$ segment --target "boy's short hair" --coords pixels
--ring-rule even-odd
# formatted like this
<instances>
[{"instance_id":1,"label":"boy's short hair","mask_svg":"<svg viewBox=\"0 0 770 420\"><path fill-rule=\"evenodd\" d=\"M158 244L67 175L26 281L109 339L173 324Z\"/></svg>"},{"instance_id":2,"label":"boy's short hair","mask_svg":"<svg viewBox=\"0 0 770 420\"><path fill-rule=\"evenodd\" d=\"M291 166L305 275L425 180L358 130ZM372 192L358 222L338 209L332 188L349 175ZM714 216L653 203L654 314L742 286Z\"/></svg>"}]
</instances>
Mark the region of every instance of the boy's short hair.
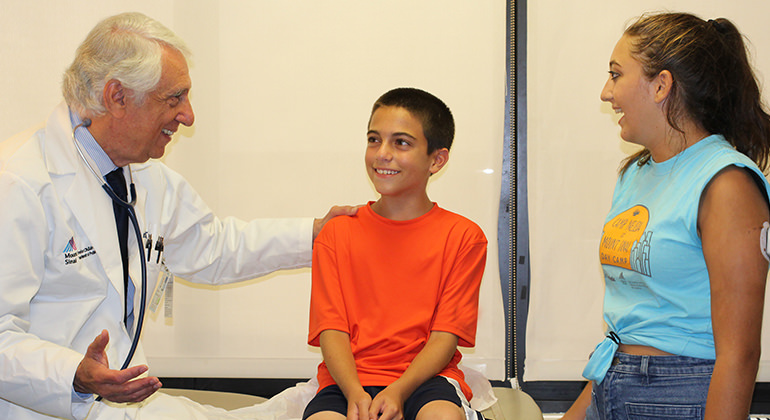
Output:
<instances>
[{"instance_id":1,"label":"boy's short hair","mask_svg":"<svg viewBox=\"0 0 770 420\"><path fill-rule=\"evenodd\" d=\"M414 88L396 88L385 93L373 104L372 115L381 106L394 106L404 108L420 121L423 129L423 133L428 143L428 154L443 148L450 149L454 138L455 127L452 113L446 104L438 98L431 94L422 90Z\"/></svg>"}]
</instances>

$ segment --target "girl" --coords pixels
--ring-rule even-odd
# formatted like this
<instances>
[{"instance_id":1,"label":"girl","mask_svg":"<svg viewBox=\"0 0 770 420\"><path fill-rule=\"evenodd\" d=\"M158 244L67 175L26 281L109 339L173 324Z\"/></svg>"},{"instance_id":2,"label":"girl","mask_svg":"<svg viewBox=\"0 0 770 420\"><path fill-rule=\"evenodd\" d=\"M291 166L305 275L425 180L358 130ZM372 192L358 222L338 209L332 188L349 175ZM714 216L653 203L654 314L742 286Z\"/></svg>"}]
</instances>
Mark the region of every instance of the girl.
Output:
<instances>
[{"instance_id":1,"label":"girl","mask_svg":"<svg viewBox=\"0 0 770 420\"><path fill-rule=\"evenodd\" d=\"M769 217L768 197L770 186L763 175L770 150L770 117L762 107L758 85L751 69L741 34L728 19L704 20L686 13L663 13L641 17L626 30L612 53L608 80L600 96L620 115L621 138L644 148L626 160L621 169L600 244L600 255L605 278L604 318L607 325L607 338L596 347L583 373L590 383L563 418L614 419L639 418L747 419L760 355L760 334L768 263L760 247L761 229Z\"/></svg>"}]
</instances>

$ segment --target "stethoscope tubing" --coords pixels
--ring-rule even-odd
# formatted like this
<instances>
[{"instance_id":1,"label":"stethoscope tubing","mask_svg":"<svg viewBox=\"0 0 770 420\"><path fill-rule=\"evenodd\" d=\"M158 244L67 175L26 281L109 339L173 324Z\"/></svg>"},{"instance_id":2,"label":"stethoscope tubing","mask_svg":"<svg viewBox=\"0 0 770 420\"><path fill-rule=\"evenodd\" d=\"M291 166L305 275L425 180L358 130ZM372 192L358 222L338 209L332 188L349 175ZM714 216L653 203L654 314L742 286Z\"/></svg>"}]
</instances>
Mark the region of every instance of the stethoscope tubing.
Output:
<instances>
[{"instance_id":1,"label":"stethoscope tubing","mask_svg":"<svg viewBox=\"0 0 770 420\"><path fill-rule=\"evenodd\" d=\"M94 177L111 199L115 203L127 210L134 230L138 246L141 265L141 290L139 312L138 317L136 317L136 326L130 349L122 365L120 370L126 369L129 365L134 355L137 348L143 325L145 311L147 291L147 267L144 248L142 245L142 236L134 206L136 202L136 191L131 170L129 169L130 189L131 201L126 201L120 198L104 180L99 176L83 153L75 137L75 131L81 127L88 127L90 124L90 120L86 119L72 129L72 139L78 153ZM101 400L102 396L98 396L97 401Z\"/></svg>"},{"instance_id":2,"label":"stethoscope tubing","mask_svg":"<svg viewBox=\"0 0 770 420\"><path fill-rule=\"evenodd\" d=\"M102 187L115 203L123 207L127 210L137 239L141 266L141 273L142 277L141 288L139 313L136 322L137 322L134 336L131 347L121 368L122 370L127 368L135 352L138 345L139 338L143 324L146 304L147 272L146 259L144 249L141 239L142 238L141 231L135 211L134 204L136 195L134 184L130 185L132 200L130 203L123 200L113 191L109 185L105 183Z\"/></svg>"}]
</instances>

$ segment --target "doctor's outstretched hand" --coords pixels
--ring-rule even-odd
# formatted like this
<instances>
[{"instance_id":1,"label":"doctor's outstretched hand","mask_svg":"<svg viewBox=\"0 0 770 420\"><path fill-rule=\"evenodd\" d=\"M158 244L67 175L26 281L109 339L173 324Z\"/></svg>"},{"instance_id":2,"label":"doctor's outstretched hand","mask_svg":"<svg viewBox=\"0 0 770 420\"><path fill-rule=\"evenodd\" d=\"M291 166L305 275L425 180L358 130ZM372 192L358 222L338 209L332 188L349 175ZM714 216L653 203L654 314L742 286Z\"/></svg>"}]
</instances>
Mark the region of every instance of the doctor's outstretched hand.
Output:
<instances>
[{"instance_id":1,"label":"doctor's outstretched hand","mask_svg":"<svg viewBox=\"0 0 770 420\"><path fill-rule=\"evenodd\" d=\"M103 330L89 346L83 359L78 366L73 383L75 391L82 393L89 393L99 395L105 399L116 403L129 402L138 402L142 401L151 395L161 387L159 379L155 377L147 377L134 379L148 370L147 365L135 366L122 370L110 370L105 350L106 346L109 341L109 335L107 330Z\"/></svg>"}]
</instances>

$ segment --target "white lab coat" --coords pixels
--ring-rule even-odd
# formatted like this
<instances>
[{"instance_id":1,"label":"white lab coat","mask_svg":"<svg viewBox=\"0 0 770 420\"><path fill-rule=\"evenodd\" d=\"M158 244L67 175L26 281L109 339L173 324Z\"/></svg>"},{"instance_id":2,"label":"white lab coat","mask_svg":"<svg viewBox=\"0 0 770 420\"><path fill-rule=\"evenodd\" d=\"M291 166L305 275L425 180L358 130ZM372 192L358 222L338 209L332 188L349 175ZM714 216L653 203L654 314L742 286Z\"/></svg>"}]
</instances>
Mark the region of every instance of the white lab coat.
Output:
<instances>
[{"instance_id":1,"label":"white lab coat","mask_svg":"<svg viewBox=\"0 0 770 420\"><path fill-rule=\"evenodd\" d=\"M91 418L123 418L123 412L93 400L72 402L73 376L88 346L104 328L111 334L107 352L112 369L118 369L129 350L131 339L122 321L124 289L120 255L111 200L78 156L71 137L72 129L66 104L60 104L42 128L22 134L0 144L0 336L0 419ZM312 236L312 219L260 219L248 223L232 219L219 220L183 178L159 161L131 165L137 193L136 211L141 231L164 237L166 264L173 274L195 282L222 284L252 278L280 269L308 266L311 260ZM139 305L141 276L136 239L130 226L129 241L130 276L136 288L135 309ZM159 273L154 251L148 269L148 294L153 292ZM131 365L147 363L140 344ZM123 405L126 418L136 418L136 404Z\"/></svg>"}]
</instances>

